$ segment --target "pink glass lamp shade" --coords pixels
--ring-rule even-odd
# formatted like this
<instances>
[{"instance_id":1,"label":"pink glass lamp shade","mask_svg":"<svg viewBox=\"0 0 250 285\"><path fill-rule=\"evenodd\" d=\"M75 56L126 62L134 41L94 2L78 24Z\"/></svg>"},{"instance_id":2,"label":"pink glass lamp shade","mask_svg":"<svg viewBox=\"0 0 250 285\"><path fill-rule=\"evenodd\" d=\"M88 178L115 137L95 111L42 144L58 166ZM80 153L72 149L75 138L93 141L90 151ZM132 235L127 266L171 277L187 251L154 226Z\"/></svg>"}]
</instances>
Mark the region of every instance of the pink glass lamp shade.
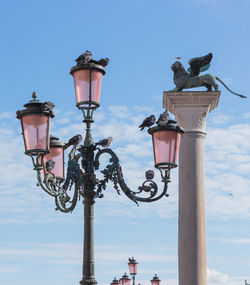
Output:
<instances>
[{"instance_id":1,"label":"pink glass lamp shade","mask_svg":"<svg viewBox=\"0 0 250 285\"><path fill-rule=\"evenodd\" d=\"M104 67L100 65L91 62L83 65L78 65L72 68L70 72L74 79L75 90L76 100L76 106L80 109L95 109L99 107L100 95L101 89L102 77L105 73Z\"/></svg>"},{"instance_id":2,"label":"pink glass lamp shade","mask_svg":"<svg viewBox=\"0 0 250 285\"><path fill-rule=\"evenodd\" d=\"M155 165L156 168L164 169L168 169L176 167L177 165L180 140L183 130L177 126L175 121L170 120L166 126L162 127L154 127L149 129L148 131L152 136L154 153Z\"/></svg>"},{"instance_id":3,"label":"pink glass lamp shade","mask_svg":"<svg viewBox=\"0 0 250 285\"><path fill-rule=\"evenodd\" d=\"M128 262L129 270L130 274L132 275L136 275L137 273L137 266L138 264L134 258L134 257L130 258L129 259L129 264Z\"/></svg>"},{"instance_id":4,"label":"pink glass lamp shade","mask_svg":"<svg viewBox=\"0 0 250 285\"><path fill-rule=\"evenodd\" d=\"M125 273L120 280L120 284L123 285L130 285L130 280L131 280L126 273Z\"/></svg>"},{"instance_id":5,"label":"pink glass lamp shade","mask_svg":"<svg viewBox=\"0 0 250 285\"><path fill-rule=\"evenodd\" d=\"M51 171L50 169L50 173L60 180L64 180L64 150L63 148L64 144L60 142L59 143L59 139L53 136L50 136L50 152L44 156L43 160L44 164L45 170L47 173L46 167L46 163L50 160L51 160L55 163Z\"/></svg>"},{"instance_id":6,"label":"pink glass lamp shade","mask_svg":"<svg viewBox=\"0 0 250 285\"><path fill-rule=\"evenodd\" d=\"M34 91L33 95L33 100L23 106L27 109L17 111L17 118L21 120L22 132L24 140L25 150L25 154L30 155L37 155L44 154L49 152L49 146L50 124L50 119L54 117L52 110L45 110L42 103L36 100L36 95Z\"/></svg>"},{"instance_id":7,"label":"pink glass lamp shade","mask_svg":"<svg viewBox=\"0 0 250 285\"><path fill-rule=\"evenodd\" d=\"M151 281L151 285L160 285L161 280L159 278L156 274L155 275Z\"/></svg>"},{"instance_id":8,"label":"pink glass lamp shade","mask_svg":"<svg viewBox=\"0 0 250 285\"><path fill-rule=\"evenodd\" d=\"M121 284L116 278L115 276L114 279L110 284L111 285L121 285Z\"/></svg>"}]
</instances>

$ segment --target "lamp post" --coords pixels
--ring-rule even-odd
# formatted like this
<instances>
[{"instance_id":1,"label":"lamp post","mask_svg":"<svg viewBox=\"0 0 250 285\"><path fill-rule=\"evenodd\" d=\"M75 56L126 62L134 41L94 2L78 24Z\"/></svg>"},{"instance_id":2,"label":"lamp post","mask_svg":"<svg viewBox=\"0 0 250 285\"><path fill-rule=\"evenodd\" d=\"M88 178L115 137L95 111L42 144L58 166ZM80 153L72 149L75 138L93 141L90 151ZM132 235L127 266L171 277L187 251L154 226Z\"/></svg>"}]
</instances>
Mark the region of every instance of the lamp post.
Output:
<instances>
[{"instance_id":1,"label":"lamp post","mask_svg":"<svg viewBox=\"0 0 250 285\"><path fill-rule=\"evenodd\" d=\"M138 264L134 258L134 257L130 258L129 259L129 263L128 263L130 275L132 276L133 281L133 285L135 285L135 276L137 273L137 266Z\"/></svg>"},{"instance_id":2,"label":"lamp post","mask_svg":"<svg viewBox=\"0 0 250 285\"><path fill-rule=\"evenodd\" d=\"M130 275L132 275L133 283L133 285L135 285L135 276L137 273L137 266L138 264L134 258L134 257L130 258L129 259L129 264L128 262ZM115 276L114 279L111 284L112 285L130 285L130 282L131 280L127 274L125 273L119 281L118 281ZM160 285L161 279L160 281L159 277L155 274L151 281L151 285ZM140 285L140 283L137 284Z\"/></svg>"},{"instance_id":3,"label":"lamp post","mask_svg":"<svg viewBox=\"0 0 250 285\"><path fill-rule=\"evenodd\" d=\"M119 195L121 191L130 199L136 203L141 202L152 202L158 200L164 196L168 196L167 189L170 178L170 170L177 166L177 157L182 129L178 127L176 121L170 120L163 126L149 128L148 133L152 136L155 162L155 167L160 170L164 190L159 191L157 184L153 180L154 174L152 170L145 172L146 179L136 191L130 189L125 182L117 155L109 147L113 138L106 138L94 144L91 134L91 125L94 121L92 112L100 106L99 102L102 77L105 73L105 68L109 59L102 59L98 61L87 58L82 55L77 59L77 65L71 68L70 74L74 77L76 100L76 106L82 111L86 128L84 144L80 145L82 136L79 134L71 138L67 144L61 143L58 138L50 135L50 121L54 116L53 110L54 104L50 102L41 103L34 92L31 101L24 105L25 109L17 111L17 118L21 120L25 149L25 154L31 157L37 176L38 183L44 191L55 198L56 210L66 213L73 211L79 199L83 198L84 210L84 232L83 265L81 285L89 285L96 284L94 269L94 207L95 199L104 197L102 192L106 189L106 185L110 180ZM98 180L95 173L100 167L99 157L107 153L110 157L110 163L101 172L104 178ZM70 146L72 146L68 156L68 161L66 179L64 175L64 150ZM73 185L74 190L70 191Z\"/></svg>"}]
</instances>

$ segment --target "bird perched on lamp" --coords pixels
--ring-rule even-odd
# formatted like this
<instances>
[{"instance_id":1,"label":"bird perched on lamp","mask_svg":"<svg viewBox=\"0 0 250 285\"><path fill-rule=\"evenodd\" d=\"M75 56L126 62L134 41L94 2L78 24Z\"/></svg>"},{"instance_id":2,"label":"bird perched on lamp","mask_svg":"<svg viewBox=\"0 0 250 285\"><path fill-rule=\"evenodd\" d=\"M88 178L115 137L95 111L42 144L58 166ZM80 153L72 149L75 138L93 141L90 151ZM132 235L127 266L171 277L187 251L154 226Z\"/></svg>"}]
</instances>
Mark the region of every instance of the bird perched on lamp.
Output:
<instances>
[{"instance_id":1,"label":"bird perched on lamp","mask_svg":"<svg viewBox=\"0 0 250 285\"><path fill-rule=\"evenodd\" d=\"M72 145L75 146L79 144L82 140L82 138L81 134L78 134L69 139L69 141L64 145L64 149L66 149L70 146Z\"/></svg>"},{"instance_id":2,"label":"bird perched on lamp","mask_svg":"<svg viewBox=\"0 0 250 285\"><path fill-rule=\"evenodd\" d=\"M52 111L52 110L55 106L52 102L48 101L46 102L45 102L41 105L41 109L44 111Z\"/></svg>"},{"instance_id":3,"label":"bird perched on lamp","mask_svg":"<svg viewBox=\"0 0 250 285\"><path fill-rule=\"evenodd\" d=\"M111 145L113 138L112 137L108 137L106 138L101 140L95 144L96 146L99 145L105 148L109 147Z\"/></svg>"},{"instance_id":4,"label":"bird perched on lamp","mask_svg":"<svg viewBox=\"0 0 250 285\"><path fill-rule=\"evenodd\" d=\"M103 58L95 62L98 64L102 65L104 67L108 65L109 63L109 58Z\"/></svg>"},{"instance_id":5,"label":"bird perched on lamp","mask_svg":"<svg viewBox=\"0 0 250 285\"><path fill-rule=\"evenodd\" d=\"M48 160L46 163L46 169L48 172L52 171L53 167L54 169L55 163L53 160Z\"/></svg>"},{"instance_id":6,"label":"bird perched on lamp","mask_svg":"<svg viewBox=\"0 0 250 285\"><path fill-rule=\"evenodd\" d=\"M152 115L144 119L142 123L139 127L141 131L146 127L148 127L148 128L152 126L155 122L155 120L156 120L154 115Z\"/></svg>"},{"instance_id":7,"label":"bird perched on lamp","mask_svg":"<svg viewBox=\"0 0 250 285\"><path fill-rule=\"evenodd\" d=\"M88 50L86 50L85 53L84 53L78 57L75 61L77 62L77 65L81 65L86 64L92 59L92 53Z\"/></svg>"},{"instance_id":8,"label":"bird perched on lamp","mask_svg":"<svg viewBox=\"0 0 250 285\"><path fill-rule=\"evenodd\" d=\"M169 115L168 110L165 110L164 113L161 114L158 119L156 123L159 127L163 127L166 126L169 120Z\"/></svg>"}]
</instances>

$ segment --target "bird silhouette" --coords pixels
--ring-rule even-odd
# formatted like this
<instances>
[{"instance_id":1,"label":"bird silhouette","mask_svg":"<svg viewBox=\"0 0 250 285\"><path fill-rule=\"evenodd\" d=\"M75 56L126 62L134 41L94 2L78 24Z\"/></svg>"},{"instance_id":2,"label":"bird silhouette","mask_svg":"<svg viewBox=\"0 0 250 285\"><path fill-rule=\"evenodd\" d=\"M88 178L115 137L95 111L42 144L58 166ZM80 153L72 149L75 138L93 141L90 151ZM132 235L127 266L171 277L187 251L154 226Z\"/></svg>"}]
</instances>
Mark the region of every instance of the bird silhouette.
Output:
<instances>
[{"instance_id":1,"label":"bird silhouette","mask_svg":"<svg viewBox=\"0 0 250 285\"><path fill-rule=\"evenodd\" d=\"M142 123L138 128L142 128L140 129L141 131L146 127L150 127L155 123L155 119L156 120L154 115L152 115L144 119Z\"/></svg>"},{"instance_id":2,"label":"bird silhouette","mask_svg":"<svg viewBox=\"0 0 250 285\"><path fill-rule=\"evenodd\" d=\"M64 149L66 149L70 146L72 145L76 146L77 145L81 142L82 138L81 134L78 134L69 139L69 141L64 145Z\"/></svg>"},{"instance_id":3,"label":"bird silhouette","mask_svg":"<svg viewBox=\"0 0 250 285\"><path fill-rule=\"evenodd\" d=\"M55 106L52 102L48 101L43 103L42 102L41 109L44 111L52 111L52 110Z\"/></svg>"},{"instance_id":4,"label":"bird silhouette","mask_svg":"<svg viewBox=\"0 0 250 285\"><path fill-rule=\"evenodd\" d=\"M182 58L183 57L176 56L176 58L175 56L176 60L181 60Z\"/></svg>"},{"instance_id":5,"label":"bird silhouette","mask_svg":"<svg viewBox=\"0 0 250 285\"><path fill-rule=\"evenodd\" d=\"M106 66L109 64L109 58L104 58L99 60L98 59L97 63L105 67Z\"/></svg>"},{"instance_id":6,"label":"bird silhouette","mask_svg":"<svg viewBox=\"0 0 250 285\"><path fill-rule=\"evenodd\" d=\"M165 110L164 113L161 114L158 119L156 123L159 127L163 127L166 126L169 120L169 114L167 110Z\"/></svg>"},{"instance_id":7,"label":"bird silhouette","mask_svg":"<svg viewBox=\"0 0 250 285\"><path fill-rule=\"evenodd\" d=\"M112 137L106 137L108 138L103 139L96 143L96 145L99 145L106 148L107 146L108 148L111 144L113 139Z\"/></svg>"},{"instance_id":8,"label":"bird silhouette","mask_svg":"<svg viewBox=\"0 0 250 285\"><path fill-rule=\"evenodd\" d=\"M85 53L84 53L78 57L75 61L77 62L77 65L81 65L86 64L92 59L92 53L90 51L86 50Z\"/></svg>"},{"instance_id":9,"label":"bird silhouette","mask_svg":"<svg viewBox=\"0 0 250 285\"><path fill-rule=\"evenodd\" d=\"M56 162L52 160L48 160L46 163L46 170L49 172L53 169L56 163L54 163Z\"/></svg>"},{"instance_id":10,"label":"bird silhouette","mask_svg":"<svg viewBox=\"0 0 250 285\"><path fill-rule=\"evenodd\" d=\"M152 180L154 177L154 171L153 170L149 170L145 172L145 176L147 180Z\"/></svg>"}]
</instances>

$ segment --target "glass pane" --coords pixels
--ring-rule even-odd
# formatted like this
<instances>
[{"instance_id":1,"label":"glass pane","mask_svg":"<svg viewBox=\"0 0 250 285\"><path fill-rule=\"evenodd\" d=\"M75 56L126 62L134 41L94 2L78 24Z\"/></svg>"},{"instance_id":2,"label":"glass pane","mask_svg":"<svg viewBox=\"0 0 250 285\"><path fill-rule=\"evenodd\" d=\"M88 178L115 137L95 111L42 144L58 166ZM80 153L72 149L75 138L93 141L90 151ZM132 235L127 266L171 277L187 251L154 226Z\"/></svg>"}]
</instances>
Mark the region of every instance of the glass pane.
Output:
<instances>
[{"instance_id":1,"label":"glass pane","mask_svg":"<svg viewBox=\"0 0 250 285\"><path fill-rule=\"evenodd\" d=\"M25 141L25 145L26 151L34 149L37 149L48 150L47 141L47 123L49 119L50 121L50 117L39 115L32 115L28 116L23 116L22 118L22 122ZM50 122L49 120L49 124L50 126ZM49 133L48 131L48 135L49 137Z\"/></svg>"},{"instance_id":2,"label":"glass pane","mask_svg":"<svg viewBox=\"0 0 250 285\"><path fill-rule=\"evenodd\" d=\"M84 101L93 101L99 103L101 87L102 75L102 73L97 71L93 70L91 74L92 76L91 98L89 98L89 70L80 70L75 72L73 76L74 76L75 89L76 99L77 103Z\"/></svg>"},{"instance_id":3,"label":"glass pane","mask_svg":"<svg viewBox=\"0 0 250 285\"><path fill-rule=\"evenodd\" d=\"M151 284L152 285L160 285L160 281L157 280L153 281L152 279Z\"/></svg>"},{"instance_id":4,"label":"glass pane","mask_svg":"<svg viewBox=\"0 0 250 285\"><path fill-rule=\"evenodd\" d=\"M130 274L136 274L137 272L137 265L139 265L135 263L131 263L130 265L129 263L129 268Z\"/></svg>"},{"instance_id":5,"label":"glass pane","mask_svg":"<svg viewBox=\"0 0 250 285\"><path fill-rule=\"evenodd\" d=\"M64 153L62 148L58 147L51 147L50 149L50 153L44 156L44 165L46 168L46 162L50 160L54 161L56 163L51 171L52 175L53 173L56 177L60 177L63 178L64 176L64 159L63 155Z\"/></svg>"},{"instance_id":6,"label":"glass pane","mask_svg":"<svg viewBox=\"0 0 250 285\"><path fill-rule=\"evenodd\" d=\"M176 149L176 154L174 163L177 164L178 161L179 149L181 137L181 134L179 133L177 133Z\"/></svg>"},{"instance_id":7,"label":"glass pane","mask_svg":"<svg viewBox=\"0 0 250 285\"><path fill-rule=\"evenodd\" d=\"M166 163L171 162L169 163L174 163L174 156L175 146L176 132L174 131L158 131L153 134L154 144L154 146L155 164L162 163Z\"/></svg>"}]
</instances>

